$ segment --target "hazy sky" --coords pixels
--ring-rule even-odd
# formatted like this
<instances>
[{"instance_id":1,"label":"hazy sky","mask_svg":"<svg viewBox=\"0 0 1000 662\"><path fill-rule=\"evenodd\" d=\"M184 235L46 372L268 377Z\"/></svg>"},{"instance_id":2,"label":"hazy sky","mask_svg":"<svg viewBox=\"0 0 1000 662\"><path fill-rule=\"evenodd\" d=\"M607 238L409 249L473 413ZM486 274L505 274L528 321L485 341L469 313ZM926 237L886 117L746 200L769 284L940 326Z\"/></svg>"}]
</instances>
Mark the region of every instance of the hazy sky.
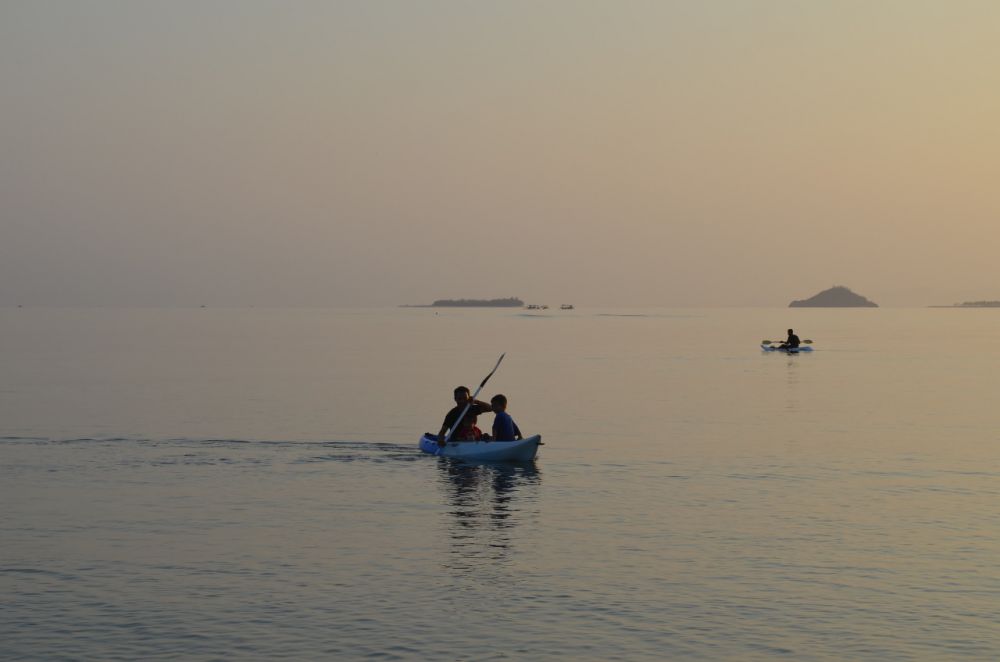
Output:
<instances>
[{"instance_id":1,"label":"hazy sky","mask_svg":"<svg viewBox=\"0 0 1000 662\"><path fill-rule=\"evenodd\" d=\"M589 305L781 305L839 283L889 307L1000 297L1000 2L963 0L709 1L518 1L0 0L0 305L390 305L453 297L520 297L533 303Z\"/></svg>"}]
</instances>

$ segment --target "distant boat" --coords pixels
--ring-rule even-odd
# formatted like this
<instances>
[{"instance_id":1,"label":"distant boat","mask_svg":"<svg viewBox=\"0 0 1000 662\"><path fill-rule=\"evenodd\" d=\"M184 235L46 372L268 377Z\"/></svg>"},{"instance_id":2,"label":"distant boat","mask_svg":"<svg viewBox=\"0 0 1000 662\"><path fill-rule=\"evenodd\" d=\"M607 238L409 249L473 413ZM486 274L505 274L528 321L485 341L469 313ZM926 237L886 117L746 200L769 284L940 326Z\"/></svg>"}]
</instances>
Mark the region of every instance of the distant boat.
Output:
<instances>
[{"instance_id":1,"label":"distant boat","mask_svg":"<svg viewBox=\"0 0 1000 662\"><path fill-rule=\"evenodd\" d=\"M530 304L526 306L526 309L531 310L535 310L540 309L540 306L535 304Z\"/></svg>"},{"instance_id":2,"label":"distant boat","mask_svg":"<svg viewBox=\"0 0 1000 662\"><path fill-rule=\"evenodd\" d=\"M571 304L562 304L560 307L561 310L573 310L574 308L575 307Z\"/></svg>"}]
</instances>

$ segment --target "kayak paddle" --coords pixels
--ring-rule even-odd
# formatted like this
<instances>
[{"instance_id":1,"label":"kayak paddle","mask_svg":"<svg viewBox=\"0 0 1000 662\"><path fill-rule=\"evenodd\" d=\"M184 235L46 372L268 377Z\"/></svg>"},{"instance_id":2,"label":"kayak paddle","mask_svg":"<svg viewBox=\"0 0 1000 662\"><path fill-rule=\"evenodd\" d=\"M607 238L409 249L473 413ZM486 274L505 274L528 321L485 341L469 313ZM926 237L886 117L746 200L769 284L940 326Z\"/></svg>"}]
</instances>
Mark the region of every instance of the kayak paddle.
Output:
<instances>
[{"instance_id":1,"label":"kayak paddle","mask_svg":"<svg viewBox=\"0 0 1000 662\"><path fill-rule=\"evenodd\" d=\"M498 368L506 353L502 353L495 366L491 372L484 378L475 392L467 403L464 409L451 428L445 438L445 444L448 443L473 402L487 382L491 378Z\"/></svg>"},{"instance_id":2,"label":"kayak paddle","mask_svg":"<svg viewBox=\"0 0 1000 662\"><path fill-rule=\"evenodd\" d=\"M761 343L766 345L769 344L780 344L786 341L780 341L762 340ZM805 339L800 341L803 344L811 344L814 342L810 339Z\"/></svg>"}]
</instances>

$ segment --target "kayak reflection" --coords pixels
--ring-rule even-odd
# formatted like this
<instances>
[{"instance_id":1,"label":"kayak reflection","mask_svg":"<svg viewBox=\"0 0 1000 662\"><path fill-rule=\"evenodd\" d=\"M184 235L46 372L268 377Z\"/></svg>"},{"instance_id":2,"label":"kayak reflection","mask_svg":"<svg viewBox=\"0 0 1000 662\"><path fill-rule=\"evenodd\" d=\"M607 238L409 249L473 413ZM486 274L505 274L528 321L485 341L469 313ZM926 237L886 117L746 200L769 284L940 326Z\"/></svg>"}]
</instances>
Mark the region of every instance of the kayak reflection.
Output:
<instances>
[{"instance_id":1,"label":"kayak reflection","mask_svg":"<svg viewBox=\"0 0 1000 662\"><path fill-rule=\"evenodd\" d=\"M537 499L541 476L535 462L517 463L482 463L470 464L441 457L438 465L447 495L449 510L448 530L451 543L449 566L453 569L482 569L509 560L513 546L513 529L518 525L537 516Z\"/></svg>"}]
</instances>

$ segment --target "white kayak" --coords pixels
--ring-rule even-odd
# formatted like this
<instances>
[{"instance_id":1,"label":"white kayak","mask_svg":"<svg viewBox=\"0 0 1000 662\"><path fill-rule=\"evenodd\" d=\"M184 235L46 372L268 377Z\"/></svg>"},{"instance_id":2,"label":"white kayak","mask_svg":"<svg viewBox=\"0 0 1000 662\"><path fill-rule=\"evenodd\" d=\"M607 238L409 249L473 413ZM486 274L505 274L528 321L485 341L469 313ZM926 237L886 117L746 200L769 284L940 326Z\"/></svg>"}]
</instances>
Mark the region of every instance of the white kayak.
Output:
<instances>
[{"instance_id":1,"label":"white kayak","mask_svg":"<svg viewBox=\"0 0 1000 662\"><path fill-rule=\"evenodd\" d=\"M421 451L438 456L477 461L529 461L535 459L541 440L541 435L536 435L515 441L451 441L443 448L438 446L436 434L426 433L421 437L419 445Z\"/></svg>"},{"instance_id":2,"label":"white kayak","mask_svg":"<svg viewBox=\"0 0 1000 662\"><path fill-rule=\"evenodd\" d=\"M764 351L775 352L781 352L789 354L795 354L803 352L812 352L813 348L808 345L801 345L797 348L783 348L776 345L772 345L762 344L760 348Z\"/></svg>"}]
</instances>

